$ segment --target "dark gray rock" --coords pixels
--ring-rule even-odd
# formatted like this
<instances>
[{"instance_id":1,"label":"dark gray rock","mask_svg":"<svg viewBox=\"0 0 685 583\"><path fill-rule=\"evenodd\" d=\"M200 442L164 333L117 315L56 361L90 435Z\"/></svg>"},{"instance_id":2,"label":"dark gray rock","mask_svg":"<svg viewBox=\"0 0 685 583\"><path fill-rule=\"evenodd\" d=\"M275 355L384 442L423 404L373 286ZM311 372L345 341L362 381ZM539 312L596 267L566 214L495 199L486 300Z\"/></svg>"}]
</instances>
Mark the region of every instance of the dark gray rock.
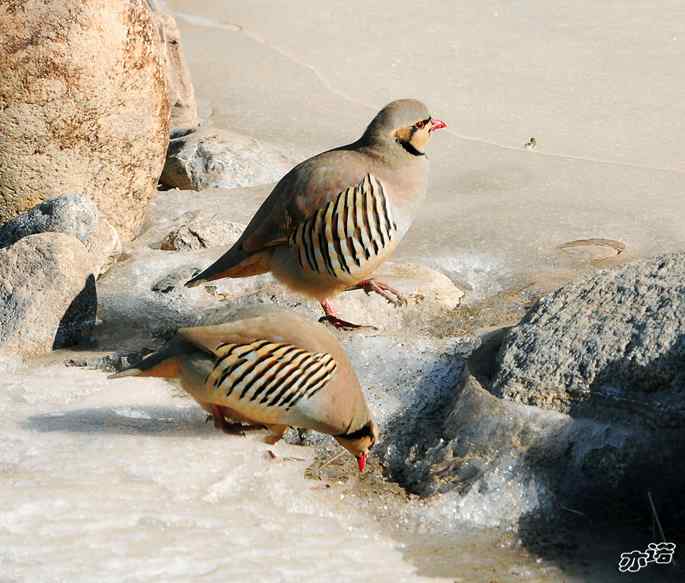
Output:
<instances>
[{"instance_id":1,"label":"dark gray rock","mask_svg":"<svg viewBox=\"0 0 685 583\"><path fill-rule=\"evenodd\" d=\"M95 275L102 273L110 266L113 257L119 254L121 246L117 233L101 215L92 200L82 194L67 194L46 201L19 215L0 226L0 249L6 248L27 236L43 233L61 233L74 236L91 252L95 261Z\"/></svg>"},{"instance_id":2,"label":"dark gray rock","mask_svg":"<svg viewBox=\"0 0 685 583\"><path fill-rule=\"evenodd\" d=\"M72 236L59 233L44 233L25 237L11 246L0 251L0 352L23 356L35 356L49 352L54 349L74 344L89 338L95 324L97 303L92 257L81 242Z\"/></svg>"},{"instance_id":3,"label":"dark gray rock","mask_svg":"<svg viewBox=\"0 0 685 583\"><path fill-rule=\"evenodd\" d=\"M79 194L67 194L46 201L21 214L0 226L0 248L5 248L26 236L48 232L57 232L71 235L77 238L85 245L95 231L98 220L97 206L87 197Z\"/></svg>"},{"instance_id":4,"label":"dark gray rock","mask_svg":"<svg viewBox=\"0 0 685 583\"><path fill-rule=\"evenodd\" d=\"M685 254L679 253L634 263L616 271L603 271L564 287L540 300L518 326L509 332L501 349L494 387L495 393L507 399L569 413L628 423L642 423L654 427L685 427Z\"/></svg>"},{"instance_id":5,"label":"dark gray rock","mask_svg":"<svg viewBox=\"0 0 685 583\"><path fill-rule=\"evenodd\" d=\"M685 451L685 428L652 428L624 417L624 422L569 415L500 398L490 391L497 357L506 330L500 330L483 338L479 347L469 355L472 345L463 340L450 351L441 349L432 338L433 352L431 361L415 365L424 371L424 376L407 377L409 387L394 391L392 382L382 383L380 401L383 439L375 451L382 459L387 475L410 492L422 496L442 496L436 504L448 509L452 518L492 526L518 524L522 531L570 516L616 524L648 524L652 517L646 493L650 492L670 530L685 513L681 495L685 487L685 476L679 465ZM388 350L380 359L393 372L381 371L374 374L404 376L405 366L396 366L399 350ZM368 373L359 355L369 351L357 342L348 343L361 378Z\"/></svg>"}]
</instances>

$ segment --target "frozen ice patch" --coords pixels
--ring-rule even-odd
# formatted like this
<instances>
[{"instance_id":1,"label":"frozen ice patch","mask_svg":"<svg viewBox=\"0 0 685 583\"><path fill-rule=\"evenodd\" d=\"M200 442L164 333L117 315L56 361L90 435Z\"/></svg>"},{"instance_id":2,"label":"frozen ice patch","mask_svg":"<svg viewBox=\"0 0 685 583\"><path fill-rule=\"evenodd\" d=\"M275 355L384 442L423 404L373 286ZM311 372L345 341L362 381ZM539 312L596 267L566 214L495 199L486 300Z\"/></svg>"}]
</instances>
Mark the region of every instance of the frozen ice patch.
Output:
<instances>
[{"instance_id":1,"label":"frozen ice patch","mask_svg":"<svg viewBox=\"0 0 685 583\"><path fill-rule=\"evenodd\" d=\"M511 270L504 266L503 261L489 255L474 253L467 253L454 256L440 256L423 259L423 262L446 275L458 286L466 290L471 300L479 300L495 294L502 290L506 281L512 277Z\"/></svg>"}]
</instances>

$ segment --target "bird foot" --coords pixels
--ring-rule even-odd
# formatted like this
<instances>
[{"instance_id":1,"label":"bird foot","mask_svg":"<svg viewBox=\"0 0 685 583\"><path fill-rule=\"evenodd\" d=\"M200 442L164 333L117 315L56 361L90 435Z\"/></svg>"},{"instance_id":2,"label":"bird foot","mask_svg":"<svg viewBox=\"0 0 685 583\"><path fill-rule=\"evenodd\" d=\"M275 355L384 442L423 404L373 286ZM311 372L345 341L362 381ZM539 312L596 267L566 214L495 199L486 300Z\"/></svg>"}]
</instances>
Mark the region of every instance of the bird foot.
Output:
<instances>
[{"instance_id":1,"label":"bird foot","mask_svg":"<svg viewBox=\"0 0 685 583\"><path fill-rule=\"evenodd\" d=\"M215 420L215 427L220 430L224 433L230 435L236 435L245 436L245 429L241 423L230 423L223 420L225 422L217 424Z\"/></svg>"},{"instance_id":2,"label":"bird foot","mask_svg":"<svg viewBox=\"0 0 685 583\"><path fill-rule=\"evenodd\" d=\"M365 280L356 285L356 289L363 289L368 296L373 292L383 297L389 303L397 307L403 306L407 306L407 300L399 291L385 283L372 279Z\"/></svg>"},{"instance_id":3,"label":"bird foot","mask_svg":"<svg viewBox=\"0 0 685 583\"><path fill-rule=\"evenodd\" d=\"M319 319L319 322L323 323L327 322L336 328L342 330L368 329L377 330L377 328L373 326L356 324L343 320L337 316L335 311L331 305L327 300L321 301L321 305L326 315Z\"/></svg>"},{"instance_id":4,"label":"bird foot","mask_svg":"<svg viewBox=\"0 0 685 583\"><path fill-rule=\"evenodd\" d=\"M232 435L239 435L244 436L245 434L244 429L241 423L228 422L225 417L222 409L218 406L213 406L211 418L213 419L214 427L224 433ZM209 420L209 416L207 420Z\"/></svg>"},{"instance_id":5,"label":"bird foot","mask_svg":"<svg viewBox=\"0 0 685 583\"><path fill-rule=\"evenodd\" d=\"M289 426L285 425L267 425L267 427L271 433L264 438L264 442L271 445L275 445L279 441L280 441L287 430Z\"/></svg>"}]
</instances>

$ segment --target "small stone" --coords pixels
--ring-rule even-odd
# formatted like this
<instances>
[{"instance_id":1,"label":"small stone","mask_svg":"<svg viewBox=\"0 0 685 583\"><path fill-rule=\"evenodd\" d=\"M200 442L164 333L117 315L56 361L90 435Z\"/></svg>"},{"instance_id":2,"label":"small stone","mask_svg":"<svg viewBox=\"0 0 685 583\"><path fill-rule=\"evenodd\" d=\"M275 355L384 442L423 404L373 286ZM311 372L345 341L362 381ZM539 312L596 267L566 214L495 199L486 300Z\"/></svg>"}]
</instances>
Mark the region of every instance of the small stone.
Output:
<instances>
[{"instance_id":1,"label":"small stone","mask_svg":"<svg viewBox=\"0 0 685 583\"><path fill-rule=\"evenodd\" d=\"M185 266L171 272L155 282L151 288L152 291L165 294L170 292L179 287L183 287L183 284L201 271L199 267Z\"/></svg>"},{"instance_id":2,"label":"small stone","mask_svg":"<svg viewBox=\"0 0 685 583\"><path fill-rule=\"evenodd\" d=\"M225 130L210 128L204 128L172 140L169 144L165 166L159 182L167 188L177 188L185 190L200 190L208 188L235 188L275 182L287 173L294 163L274 148L253 138Z\"/></svg>"},{"instance_id":3,"label":"small stone","mask_svg":"<svg viewBox=\"0 0 685 583\"><path fill-rule=\"evenodd\" d=\"M188 213L182 217L181 224L172 230L162 241L160 245L161 250L190 251L219 246L225 246L227 249L237 241L245 230L245 224L222 220L218 215L211 213L200 212Z\"/></svg>"}]
</instances>

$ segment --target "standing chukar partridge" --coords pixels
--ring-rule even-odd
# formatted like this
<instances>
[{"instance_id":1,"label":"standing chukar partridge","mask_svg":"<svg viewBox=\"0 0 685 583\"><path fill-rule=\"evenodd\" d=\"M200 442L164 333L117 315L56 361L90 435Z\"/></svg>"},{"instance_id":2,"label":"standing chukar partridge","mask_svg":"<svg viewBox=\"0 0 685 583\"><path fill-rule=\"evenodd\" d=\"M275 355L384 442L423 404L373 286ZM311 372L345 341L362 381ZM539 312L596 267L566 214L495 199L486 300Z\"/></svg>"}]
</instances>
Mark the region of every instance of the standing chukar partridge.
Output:
<instances>
[{"instance_id":1,"label":"standing chukar partridge","mask_svg":"<svg viewBox=\"0 0 685 583\"><path fill-rule=\"evenodd\" d=\"M179 379L183 388L206 410L212 414L216 427L230 433L239 432L239 424L227 422L226 418L266 427L272 432L266 442L275 444L290 426L311 429L331 435L357 459L360 472L364 470L368 452L378 438L377 426L372 419L362 390L346 354L333 335L323 328L293 314L273 311L222 325L179 329L176 336L161 350L150 355L136 365L110 377L144 376Z\"/></svg>"},{"instance_id":2,"label":"standing chukar partridge","mask_svg":"<svg viewBox=\"0 0 685 583\"><path fill-rule=\"evenodd\" d=\"M395 249L411 225L414 216L426 193L429 166L425 150L433 131L446 127L445 122L432 118L425 105L416 100L405 99L391 102L375 116L360 139L351 144L322 153L299 164L280 180L254 216L238 241L217 261L185 284L190 287L222 278L241 278L271 271L275 277L293 289L318 300L324 309L324 319L339 328L359 327L338 318L328 299L341 292L352 288L380 294L393 304L403 304L403 299L396 290L372 278L372 274Z\"/></svg>"}]
</instances>

